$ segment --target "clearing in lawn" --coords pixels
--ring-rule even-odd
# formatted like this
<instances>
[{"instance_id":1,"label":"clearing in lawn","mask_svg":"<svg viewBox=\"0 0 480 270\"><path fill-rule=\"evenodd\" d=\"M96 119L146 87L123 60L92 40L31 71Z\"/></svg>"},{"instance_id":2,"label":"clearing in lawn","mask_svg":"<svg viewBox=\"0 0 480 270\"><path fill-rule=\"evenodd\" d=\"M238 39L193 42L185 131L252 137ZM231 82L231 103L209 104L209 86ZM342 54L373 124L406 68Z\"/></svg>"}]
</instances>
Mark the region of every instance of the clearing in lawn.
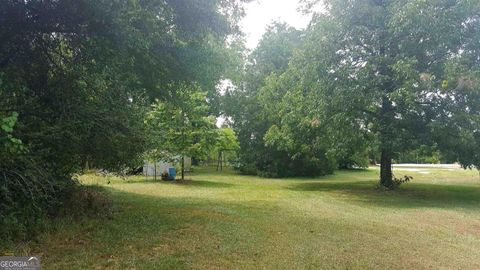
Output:
<instances>
[{"instance_id":1,"label":"clearing in lawn","mask_svg":"<svg viewBox=\"0 0 480 270\"><path fill-rule=\"evenodd\" d=\"M414 180L395 191L380 191L375 189L378 177L378 169L338 172L334 175L311 179L265 179L249 176L241 176L232 172L216 173L207 169L198 169L196 173L188 176L192 181L181 184L158 182L142 177L132 177L126 180L88 175L81 177L84 184L103 185L115 203L114 219L86 220L81 223L61 222L55 232L43 235L38 242L19 247L18 252L41 254L44 269L323 269L480 269L480 180L477 172L458 169L423 169L403 173L414 176ZM402 174L402 168L397 173Z\"/></svg>"}]
</instances>

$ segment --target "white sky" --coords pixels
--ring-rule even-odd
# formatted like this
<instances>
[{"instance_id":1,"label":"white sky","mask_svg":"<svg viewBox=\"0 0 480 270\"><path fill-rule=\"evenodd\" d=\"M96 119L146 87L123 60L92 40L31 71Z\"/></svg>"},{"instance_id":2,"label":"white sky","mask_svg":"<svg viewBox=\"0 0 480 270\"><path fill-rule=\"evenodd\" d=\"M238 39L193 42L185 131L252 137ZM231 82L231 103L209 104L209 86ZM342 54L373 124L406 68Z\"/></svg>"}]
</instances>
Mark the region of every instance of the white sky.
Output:
<instances>
[{"instance_id":1,"label":"white sky","mask_svg":"<svg viewBox=\"0 0 480 270\"><path fill-rule=\"evenodd\" d=\"M276 20L282 21L298 29L307 27L312 15L305 15L298 11L299 4L299 0L256 0L245 5L246 15L241 23L242 28L246 35L247 44L247 48L251 49L255 48L265 31L267 25Z\"/></svg>"}]
</instances>

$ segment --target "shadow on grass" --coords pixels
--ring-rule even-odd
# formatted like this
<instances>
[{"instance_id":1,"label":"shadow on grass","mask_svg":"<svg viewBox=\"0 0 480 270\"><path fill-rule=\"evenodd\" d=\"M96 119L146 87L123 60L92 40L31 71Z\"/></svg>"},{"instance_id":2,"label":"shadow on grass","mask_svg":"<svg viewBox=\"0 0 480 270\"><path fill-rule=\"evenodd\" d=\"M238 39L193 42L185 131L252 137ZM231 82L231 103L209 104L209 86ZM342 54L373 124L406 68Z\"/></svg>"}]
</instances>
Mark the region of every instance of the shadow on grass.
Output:
<instances>
[{"instance_id":1,"label":"shadow on grass","mask_svg":"<svg viewBox=\"0 0 480 270\"><path fill-rule=\"evenodd\" d=\"M187 179L183 181L179 180L173 181L168 181L149 179L142 179L144 180L132 181L127 181L123 183L128 184L148 184L171 185L176 185L189 187L194 187L217 188L228 188L236 186L234 184L219 182L203 180L189 180Z\"/></svg>"},{"instance_id":2,"label":"shadow on grass","mask_svg":"<svg viewBox=\"0 0 480 270\"><path fill-rule=\"evenodd\" d=\"M169 183L182 185L187 186L199 187L212 188L228 188L233 187L236 185L229 183L218 182L203 180L187 180L184 182L177 182L179 183L173 182L169 182Z\"/></svg>"},{"instance_id":3,"label":"shadow on grass","mask_svg":"<svg viewBox=\"0 0 480 270\"><path fill-rule=\"evenodd\" d=\"M258 176L254 176L260 179L274 180L283 181L296 181L300 182L307 181L324 181L322 180L332 181L345 180L352 179L353 176L359 179L371 179L371 175L376 175L377 172L369 169L355 168L350 169L343 169L332 172L334 173L329 174L314 176L297 176L293 177L275 178L264 177ZM249 174L244 176L249 177Z\"/></svg>"},{"instance_id":4,"label":"shadow on grass","mask_svg":"<svg viewBox=\"0 0 480 270\"><path fill-rule=\"evenodd\" d=\"M238 239L256 239L261 242L266 240L265 233L247 225L264 216L261 206L220 202L214 200L193 198L178 198L143 195L117 190L112 187L96 187L102 192L112 197L116 209L112 219L85 219L81 223L68 220L47 238L37 243L32 247L33 251L44 254L43 263L47 267L62 269L91 269L95 268L106 269L187 269L192 250L202 253L200 258L209 257L204 260L198 259L205 266L216 258L233 254L245 254L242 259L246 261L261 251L254 240L243 243L239 246ZM209 181L198 181L204 184ZM221 242L222 248L218 248Z\"/></svg>"},{"instance_id":5,"label":"shadow on grass","mask_svg":"<svg viewBox=\"0 0 480 270\"><path fill-rule=\"evenodd\" d=\"M315 237L312 233L321 233L320 241L333 245L327 251L334 255L349 251L349 257L364 256L365 249L355 249L365 244L356 234L364 229L364 224L327 219L308 218L301 215L281 215L276 211L264 209L277 206L276 202L259 204L251 202L232 203L208 198L163 197L126 192L110 187L101 187L109 194L118 208L112 220L92 220L81 223L65 224L60 231L52 234L34 246L31 252L42 254L42 264L47 268L66 269L188 269L193 265L201 269L211 268L213 265L221 269L241 268L243 269L276 268L269 264L273 259L281 258L295 253L282 251L290 245L298 248L302 240ZM357 182L331 183L304 183L295 185L291 188L305 193L318 191L360 193L365 193L370 200L375 196L401 196L402 192L409 193L407 189L385 194L374 192L374 182ZM367 241L366 245L378 244L371 255L372 265L382 254L378 250L382 251L389 246L398 246L388 236L391 231L381 224L375 239L385 237L385 243L375 240ZM278 263L294 261L284 268L294 268L303 265L302 258L293 255ZM337 266L344 263L348 269L350 258L326 261L325 268ZM307 256L318 254L318 246L304 244ZM403 251L406 241L402 241L397 249L410 257L414 257L416 253L407 248ZM285 218L291 218L291 227L282 227ZM317 228L310 228L305 232L301 226L310 226L315 223ZM384 261L382 266L403 266ZM339 240L356 242L347 243L347 247L339 244ZM427 245L425 254L435 251ZM451 258L462 250L454 249ZM324 261L324 257L314 257L316 261ZM271 243L278 239L278 245L272 247ZM422 188L413 184L413 189ZM278 234L284 230L286 234ZM440 239L434 239L436 244Z\"/></svg>"},{"instance_id":6,"label":"shadow on grass","mask_svg":"<svg viewBox=\"0 0 480 270\"><path fill-rule=\"evenodd\" d=\"M438 208L449 208L478 209L480 206L480 187L476 186L456 185L423 184L411 183L406 184L397 190L391 191L384 191L376 188L377 182L373 181L354 181L352 182L315 182L296 184L289 187L288 189L296 191L326 192L348 194L352 200L362 203L369 204L381 207L398 208L419 208L423 207Z\"/></svg>"}]
</instances>

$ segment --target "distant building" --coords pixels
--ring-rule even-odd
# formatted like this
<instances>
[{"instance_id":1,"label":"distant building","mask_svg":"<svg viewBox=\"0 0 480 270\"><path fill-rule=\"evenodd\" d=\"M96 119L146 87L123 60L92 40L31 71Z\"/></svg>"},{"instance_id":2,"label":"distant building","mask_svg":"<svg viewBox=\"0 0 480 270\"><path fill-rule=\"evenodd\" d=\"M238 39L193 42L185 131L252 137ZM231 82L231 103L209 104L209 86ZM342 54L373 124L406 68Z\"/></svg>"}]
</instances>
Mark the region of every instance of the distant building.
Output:
<instances>
[{"instance_id":1,"label":"distant building","mask_svg":"<svg viewBox=\"0 0 480 270\"><path fill-rule=\"evenodd\" d=\"M155 176L155 172L157 176L161 176L162 173L167 172L168 172L168 168L173 167L177 168L177 172L179 173L180 171L181 165L180 163L176 164L171 163L162 161L158 161L160 162L157 162L155 167L155 163L148 163L146 162L143 167L143 174L146 176ZM185 171L187 172L191 171L191 166L192 162L190 157L185 157Z\"/></svg>"}]
</instances>

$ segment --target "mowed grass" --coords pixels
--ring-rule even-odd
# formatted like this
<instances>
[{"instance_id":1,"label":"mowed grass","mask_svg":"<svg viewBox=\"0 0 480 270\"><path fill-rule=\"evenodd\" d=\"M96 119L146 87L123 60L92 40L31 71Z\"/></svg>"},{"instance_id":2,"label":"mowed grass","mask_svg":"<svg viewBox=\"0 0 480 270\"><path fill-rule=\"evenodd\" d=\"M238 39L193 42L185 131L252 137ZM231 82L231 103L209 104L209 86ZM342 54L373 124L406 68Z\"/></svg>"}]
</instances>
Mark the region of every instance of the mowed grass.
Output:
<instances>
[{"instance_id":1,"label":"mowed grass","mask_svg":"<svg viewBox=\"0 0 480 270\"><path fill-rule=\"evenodd\" d=\"M201 168L188 176L190 183L179 184L153 181L144 177L132 177L126 180L88 175L80 177L85 184L104 186L115 205L114 219L86 220L80 223L60 222L57 231L42 236L39 241L22 247L18 252L41 254L44 269L480 269L480 178L476 171L437 169L422 169L418 171L395 170L397 175L406 174L414 176L414 180L395 191L386 192L375 189L378 169L337 172L333 175L311 179L268 179L238 175L231 171L220 173Z\"/></svg>"}]
</instances>

